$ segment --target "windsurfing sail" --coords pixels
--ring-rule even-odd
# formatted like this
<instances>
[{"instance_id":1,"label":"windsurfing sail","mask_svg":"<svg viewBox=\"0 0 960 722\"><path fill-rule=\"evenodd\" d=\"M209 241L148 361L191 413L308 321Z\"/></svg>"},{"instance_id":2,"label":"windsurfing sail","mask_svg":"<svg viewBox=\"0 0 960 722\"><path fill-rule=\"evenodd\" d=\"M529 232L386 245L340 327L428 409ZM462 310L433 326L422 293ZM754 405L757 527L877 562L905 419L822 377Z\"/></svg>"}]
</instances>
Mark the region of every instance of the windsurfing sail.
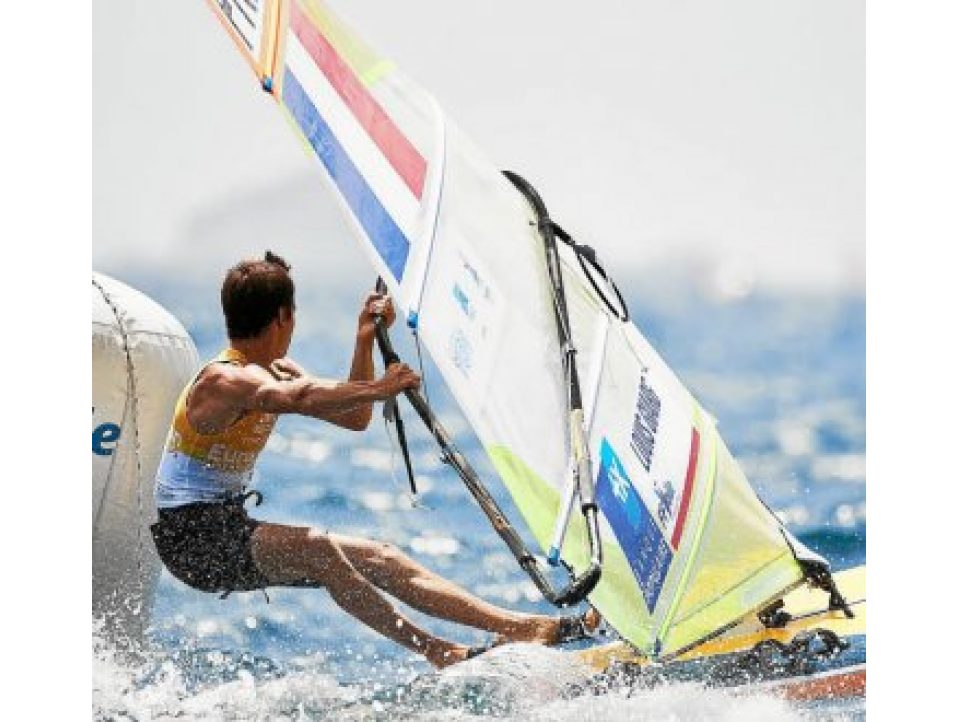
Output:
<instances>
[{"instance_id":1,"label":"windsurfing sail","mask_svg":"<svg viewBox=\"0 0 960 722\"><path fill-rule=\"evenodd\" d=\"M566 236L520 177L503 175L441 110L432 97L353 33L320 0L224 0L210 4L270 95L280 104L343 209L346 220L410 326L415 328L544 552L557 545L556 555L578 575L590 566L589 517L568 513L574 496L589 507L593 490L601 513L602 575L588 599L622 637L647 656L664 658L699 643L754 612L759 612L816 572L823 582L826 564L799 544L757 497L718 434L714 422L637 329L588 266L598 269L595 257ZM572 415L571 360L576 365L581 413ZM552 268L544 244L552 237L562 240ZM572 418L582 426L585 449L580 449ZM590 472L587 487L570 481ZM568 325L568 338L558 333L558 323Z\"/></svg>"}]
</instances>

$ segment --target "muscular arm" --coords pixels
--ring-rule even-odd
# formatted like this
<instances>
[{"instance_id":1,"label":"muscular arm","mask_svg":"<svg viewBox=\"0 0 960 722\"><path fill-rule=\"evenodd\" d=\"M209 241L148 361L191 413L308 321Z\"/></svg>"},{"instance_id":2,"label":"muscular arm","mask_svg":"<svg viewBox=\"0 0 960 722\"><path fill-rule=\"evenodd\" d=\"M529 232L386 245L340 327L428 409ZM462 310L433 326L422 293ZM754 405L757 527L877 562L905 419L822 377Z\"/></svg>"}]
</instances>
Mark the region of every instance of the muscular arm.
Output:
<instances>
[{"instance_id":1,"label":"muscular arm","mask_svg":"<svg viewBox=\"0 0 960 722\"><path fill-rule=\"evenodd\" d=\"M406 364L393 364L380 379L374 379L373 348L375 332L374 319L380 314L389 327L396 316L389 298L372 293L367 299L361 312L349 378L343 382L311 376L292 360L284 358L273 361L269 370L255 364L239 367L219 364L210 366L198 380L191 394L188 412L192 422L206 433L212 433L229 425L244 410L256 410L279 414L292 413L314 417L354 430L363 430L370 424L373 402L385 400L407 389L419 386L419 377Z\"/></svg>"},{"instance_id":2,"label":"muscular arm","mask_svg":"<svg viewBox=\"0 0 960 722\"><path fill-rule=\"evenodd\" d=\"M420 382L415 373L404 365L393 365L381 379L365 379L337 381L304 375L288 380L278 380L266 370L256 365L241 367L224 367L200 380L194 392L194 406L201 406L206 400L222 407L227 406L239 410L255 410L278 414L293 413L330 421L349 428L363 428L368 423L373 403L392 397L406 388L414 387ZM367 409L365 420L356 410Z\"/></svg>"}]
</instances>

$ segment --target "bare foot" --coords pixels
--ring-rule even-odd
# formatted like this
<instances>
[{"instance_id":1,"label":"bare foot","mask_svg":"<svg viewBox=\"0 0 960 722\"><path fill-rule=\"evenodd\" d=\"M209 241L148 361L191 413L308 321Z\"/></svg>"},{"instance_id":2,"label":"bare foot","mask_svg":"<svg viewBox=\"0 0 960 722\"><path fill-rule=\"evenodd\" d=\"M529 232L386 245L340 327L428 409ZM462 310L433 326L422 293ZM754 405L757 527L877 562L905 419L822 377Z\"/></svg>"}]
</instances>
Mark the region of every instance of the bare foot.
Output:
<instances>
[{"instance_id":1,"label":"bare foot","mask_svg":"<svg viewBox=\"0 0 960 722\"><path fill-rule=\"evenodd\" d=\"M543 623L537 626L531 634L506 636L501 634L496 636L491 647L507 643L520 641L537 643L550 646L560 643L570 623L569 618L559 617L543 617ZM452 642L438 640L428 645L423 654L434 667L441 669L466 660L469 656L470 647ZM583 627L590 634L597 628L602 620L601 614L591 607L582 617Z\"/></svg>"},{"instance_id":2,"label":"bare foot","mask_svg":"<svg viewBox=\"0 0 960 722\"><path fill-rule=\"evenodd\" d=\"M469 651L469 647L459 644L448 642L438 642L428 646L424 653L424 655L431 664L438 669L444 668L463 661L467 659Z\"/></svg>"},{"instance_id":3,"label":"bare foot","mask_svg":"<svg viewBox=\"0 0 960 722\"><path fill-rule=\"evenodd\" d=\"M453 643L444 642L436 650L430 649L424 654L431 663L439 669L464 661L477 655L471 655L470 651L476 648ZM495 647L515 641L503 635L496 635L493 640L485 645L482 649L484 653Z\"/></svg>"},{"instance_id":4,"label":"bare foot","mask_svg":"<svg viewBox=\"0 0 960 722\"><path fill-rule=\"evenodd\" d=\"M559 617L551 619L546 635L537 640L543 644L552 645L563 642L566 635L569 634L569 629L571 622L570 618ZM592 606L582 617L583 630L588 633L592 633L599 625L603 618L599 614Z\"/></svg>"},{"instance_id":5,"label":"bare foot","mask_svg":"<svg viewBox=\"0 0 960 722\"><path fill-rule=\"evenodd\" d=\"M584 625L587 632L592 633L595 631L602 621L602 617L598 611L595 608L591 607L584 616Z\"/></svg>"}]
</instances>

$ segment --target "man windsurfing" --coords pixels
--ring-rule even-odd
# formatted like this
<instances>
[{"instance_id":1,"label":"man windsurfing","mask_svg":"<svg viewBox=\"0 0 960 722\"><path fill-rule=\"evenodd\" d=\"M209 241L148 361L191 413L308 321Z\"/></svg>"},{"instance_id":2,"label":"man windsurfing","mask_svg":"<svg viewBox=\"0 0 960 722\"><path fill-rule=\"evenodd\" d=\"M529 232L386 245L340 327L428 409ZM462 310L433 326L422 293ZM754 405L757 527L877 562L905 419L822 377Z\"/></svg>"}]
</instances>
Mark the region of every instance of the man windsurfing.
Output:
<instances>
[{"instance_id":1,"label":"man windsurfing","mask_svg":"<svg viewBox=\"0 0 960 722\"><path fill-rule=\"evenodd\" d=\"M268 251L262 260L242 261L227 272L220 294L230 345L200 370L179 397L155 481L159 521L151 528L159 555L172 575L200 591L216 593L262 589L272 586L325 587L341 608L383 635L441 667L464 660L483 650L436 637L395 610L385 593L431 616L496 633L499 641L525 641L553 644L592 630L600 620L593 610L582 617L552 617L514 612L491 605L417 563L392 545L308 528L272 523L250 518L243 505L246 498L259 493L246 490L257 457L263 449L279 414L302 414L361 432L371 422L373 405L419 385L419 376L404 363L392 364L381 378L375 378L373 356L376 317L389 326L396 317L389 298L375 293L368 298L360 315L349 379L341 382L313 377L286 356L295 326L294 286L286 261Z\"/></svg>"}]
</instances>

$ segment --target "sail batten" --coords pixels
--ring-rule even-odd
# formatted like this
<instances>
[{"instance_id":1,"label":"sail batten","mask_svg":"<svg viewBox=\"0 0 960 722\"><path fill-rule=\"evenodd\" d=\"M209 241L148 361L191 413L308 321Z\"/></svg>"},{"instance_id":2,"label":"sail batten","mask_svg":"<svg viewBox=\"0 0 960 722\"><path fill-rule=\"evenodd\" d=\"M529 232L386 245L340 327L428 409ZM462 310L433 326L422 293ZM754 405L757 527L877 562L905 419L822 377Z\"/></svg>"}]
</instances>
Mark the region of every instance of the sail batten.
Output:
<instances>
[{"instance_id":1,"label":"sail batten","mask_svg":"<svg viewBox=\"0 0 960 722\"><path fill-rule=\"evenodd\" d=\"M569 505L570 452L564 367L557 337L553 291L536 218L526 200L423 90L353 33L320 0L250 0L257 9L255 43L239 40L223 3L211 5L316 158L361 245L431 355L538 543L547 551L552 541L562 540L562 559L580 574L588 564L586 524L575 514L563 535L556 522ZM585 274L574 247L562 247L559 268L586 399L586 436L601 517L604 572L589 600L624 638L647 655L670 654L712 634L797 584L804 576L779 521L759 502L708 415L634 325L616 313Z\"/></svg>"}]
</instances>

